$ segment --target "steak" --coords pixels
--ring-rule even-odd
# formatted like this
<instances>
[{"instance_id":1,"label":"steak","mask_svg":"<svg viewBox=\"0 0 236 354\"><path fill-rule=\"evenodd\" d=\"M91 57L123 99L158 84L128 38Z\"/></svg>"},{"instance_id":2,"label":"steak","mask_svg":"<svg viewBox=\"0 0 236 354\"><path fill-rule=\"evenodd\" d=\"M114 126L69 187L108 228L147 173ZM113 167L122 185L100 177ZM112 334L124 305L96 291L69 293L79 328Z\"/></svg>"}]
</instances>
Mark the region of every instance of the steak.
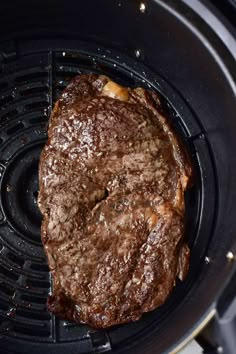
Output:
<instances>
[{"instance_id":1,"label":"steak","mask_svg":"<svg viewBox=\"0 0 236 354\"><path fill-rule=\"evenodd\" d=\"M175 285L176 276L183 280L187 273L189 262L189 248L183 239L184 233L184 216L185 212L184 193L191 180L192 169L184 148L175 135L157 93L141 88L134 89L122 87L105 76L91 74L77 76L64 91L51 114L48 131L48 141L41 154L39 173L40 185L39 206L43 216L41 235L53 281L53 292L48 301L48 309L63 319L88 324L94 328L104 328L109 326L138 320L144 312L150 311L164 303Z\"/></svg>"}]
</instances>

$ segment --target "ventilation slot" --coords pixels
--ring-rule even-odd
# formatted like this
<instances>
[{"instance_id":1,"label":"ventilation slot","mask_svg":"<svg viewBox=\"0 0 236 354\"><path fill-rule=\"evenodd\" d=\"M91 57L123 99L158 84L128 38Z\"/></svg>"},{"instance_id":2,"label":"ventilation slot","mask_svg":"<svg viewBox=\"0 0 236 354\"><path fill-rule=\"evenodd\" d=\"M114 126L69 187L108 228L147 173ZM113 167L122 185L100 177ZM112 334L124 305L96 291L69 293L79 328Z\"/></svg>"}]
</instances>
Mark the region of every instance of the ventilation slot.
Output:
<instances>
[{"instance_id":1,"label":"ventilation slot","mask_svg":"<svg viewBox=\"0 0 236 354\"><path fill-rule=\"evenodd\" d=\"M20 130L24 128L24 124L23 123L19 123L15 125L11 128L7 130L7 134L10 135L14 134Z\"/></svg>"},{"instance_id":2,"label":"ventilation slot","mask_svg":"<svg viewBox=\"0 0 236 354\"><path fill-rule=\"evenodd\" d=\"M22 92L21 90L21 96L29 96L36 95L47 94L48 92L48 87L40 86L39 87L35 87L23 90Z\"/></svg>"},{"instance_id":3,"label":"ventilation slot","mask_svg":"<svg viewBox=\"0 0 236 354\"><path fill-rule=\"evenodd\" d=\"M17 116L18 114L18 113L17 109L13 109L15 110L10 110L6 113L4 110L4 114L1 114L0 112L0 123L4 121L4 120L8 120Z\"/></svg>"},{"instance_id":4,"label":"ventilation slot","mask_svg":"<svg viewBox=\"0 0 236 354\"><path fill-rule=\"evenodd\" d=\"M14 332L27 336L40 337L48 337L50 336L50 332L48 328L44 328L35 326L30 326L30 327L22 325L23 324L14 324L13 328Z\"/></svg>"},{"instance_id":5,"label":"ventilation slot","mask_svg":"<svg viewBox=\"0 0 236 354\"><path fill-rule=\"evenodd\" d=\"M46 281L29 280L28 280L27 283L27 284L29 287L42 288L49 289L50 287L50 283Z\"/></svg>"},{"instance_id":6,"label":"ventilation slot","mask_svg":"<svg viewBox=\"0 0 236 354\"><path fill-rule=\"evenodd\" d=\"M29 120L30 123L35 124L45 122L47 122L48 119L47 116L39 116L41 117L36 117Z\"/></svg>"},{"instance_id":7,"label":"ventilation slot","mask_svg":"<svg viewBox=\"0 0 236 354\"><path fill-rule=\"evenodd\" d=\"M11 271L9 270L8 270L1 265L0 266L0 275L4 275L4 276L13 280L17 280L18 279L18 275L17 275Z\"/></svg>"},{"instance_id":8,"label":"ventilation slot","mask_svg":"<svg viewBox=\"0 0 236 354\"><path fill-rule=\"evenodd\" d=\"M47 272L47 274L49 270L48 265L44 264L35 264L37 263L31 265L31 267L32 270L43 272Z\"/></svg>"},{"instance_id":9,"label":"ventilation slot","mask_svg":"<svg viewBox=\"0 0 236 354\"><path fill-rule=\"evenodd\" d=\"M66 65L66 64L70 66L79 66L77 67L83 66L90 67L94 66L94 63L92 57L87 55L84 55L80 53L66 53L66 55L62 57L61 56L57 56L57 61L60 65L60 63Z\"/></svg>"},{"instance_id":10,"label":"ventilation slot","mask_svg":"<svg viewBox=\"0 0 236 354\"><path fill-rule=\"evenodd\" d=\"M70 82L72 78L76 75L80 74L81 72L78 68L74 67L72 67L64 65L59 65L61 66L57 66L57 70L59 73L63 73L65 75L64 79L68 82ZM85 73L85 70L84 71ZM88 70L87 71L88 73Z\"/></svg>"},{"instance_id":11,"label":"ventilation slot","mask_svg":"<svg viewBox=\"0 0 236 354\"><path fill-rule=\"evenodd\" d=\"M18 266L22 267L24 263L24 260L21 258L12 253L8 253L7 255L8 259L9 259L13 262L17 264Z\"/></svg>"},{"instance_id":12,"label":"ventilation slot","mask_svg":"<svg viewBox=\"0 0 236 354\"><path fill-rule=\"evenodd\" d=\"M23 310L21 309L17 309L17 316L20 316L24 318L27 318L35 320L43 321L47 321L51 318L49 313L45 311L46 312L41 311L36 313L37 312Z\"/></svg>"},{"instance_id":13,"label":"ventilation slot","mask_svg":"<svg viewBox=\"0 0 236 354\"><path fill-rule=\"evenodd\" d=\"M15 78L15 82L18 84L19 83L25 83L29 82L32 83L34 81L42 81L42 79L48 80L48 73L46 72L35 71L37 72L29 73L24 74L26 75L19 76ZM34 70L36 70L35 68Z\"/></svg>"},{"instance_id":14,"label":"ventilation slot","mask_svg":"<svg viewBox=\"0 0 236 354\"><path fill-rule=\"evenodd\" d=\"M44 109L48 108L49 103L46 101L42 101L40 102L34 102L30 104L25 105L25 109L28 110L39 110L41 108L46 108Z\"/></svg>"},{"instance_id":15,"label":"ventilation slot","mask_svg":"<svg viewBox=\"0 0 236 354\"><path fill-rule=\"evenodd\" d=\"M39 304L46 305L47 301L47 298L44 298L31 295L23 295L22 294L21 299L26 302Z\"/></svg>"}]
</instances>

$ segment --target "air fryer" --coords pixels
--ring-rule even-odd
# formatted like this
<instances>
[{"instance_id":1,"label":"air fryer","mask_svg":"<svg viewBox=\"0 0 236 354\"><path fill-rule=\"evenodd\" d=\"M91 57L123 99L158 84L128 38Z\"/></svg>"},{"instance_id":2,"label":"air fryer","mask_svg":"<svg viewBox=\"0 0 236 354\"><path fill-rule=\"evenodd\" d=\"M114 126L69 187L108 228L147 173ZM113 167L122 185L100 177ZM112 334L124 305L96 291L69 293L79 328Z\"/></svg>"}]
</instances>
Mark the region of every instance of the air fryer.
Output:
<instances>
[{"instance_id":1,"label":"air fryer","mask_svg":"<svg viewBox=\"0 0 236 354\"><path fill-rule=\"evenodd\" d=\"M236 99L236 34L232 18L233 8L229 16L213 2L194 0L148 0L141 2L134 0L66 0L25 0L19 1L3 0L0 9L0 240L0 352L4 354L32 354L143 353L175 353L191 339L201 333L199 341L209 353L225 349L225 353L234 353L235 344L235 288L236 222L235 213L236 187ZM76 74L93 72L107 75L118 82L131 87L142 86L159 92L163 98L171 120L191 155L195 173L195 183L186 195L186 235L191 251L190 271L185 282L178 282L172 294L163 306L145 315L139 321L103 330L93 330L85 325L78 325L60 320L47 311L46 302L51 289L51 279L40 237L41 215L37 207L38 185L38 165L40 153L47 139L47 122L54 104L62 91Z\"/></svg>"}]
</instances>

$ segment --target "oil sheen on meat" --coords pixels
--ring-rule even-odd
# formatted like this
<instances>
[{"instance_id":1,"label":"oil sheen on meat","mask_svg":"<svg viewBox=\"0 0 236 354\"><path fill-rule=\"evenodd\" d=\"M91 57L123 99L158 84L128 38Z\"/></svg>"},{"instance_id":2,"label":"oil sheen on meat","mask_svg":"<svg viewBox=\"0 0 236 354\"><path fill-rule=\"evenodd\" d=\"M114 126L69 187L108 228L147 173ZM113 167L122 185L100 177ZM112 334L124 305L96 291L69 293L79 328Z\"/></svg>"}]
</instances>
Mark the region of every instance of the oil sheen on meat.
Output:
<instances>
[{"instance_id":1,"label":"oil sheen on meat","mask_svg":"<svg viewBox=\"0 0 236 354\"><path fill-rule=\"evenodd\" d=\"M176 137L163 110L160 97L156 93L140 88L133 89L123 87L111 81L108 77L90 74L77 76L65 90L55 106L49 122L48 139L41 156L39 173L40 181L39 206L43 215L42 232L42 240L48 260L53 280L53 292L48 301L48 309L61 318L81 323L85 323L95 328L101 328L138 320L144 312L150 311L163 304L173 289L177 277L183 280L188 270L189 258L189 248L183 240L185 207L184 202L184 193L189 184L192 172L191 165L182 146Z\"/></svg>"}]
</instances>

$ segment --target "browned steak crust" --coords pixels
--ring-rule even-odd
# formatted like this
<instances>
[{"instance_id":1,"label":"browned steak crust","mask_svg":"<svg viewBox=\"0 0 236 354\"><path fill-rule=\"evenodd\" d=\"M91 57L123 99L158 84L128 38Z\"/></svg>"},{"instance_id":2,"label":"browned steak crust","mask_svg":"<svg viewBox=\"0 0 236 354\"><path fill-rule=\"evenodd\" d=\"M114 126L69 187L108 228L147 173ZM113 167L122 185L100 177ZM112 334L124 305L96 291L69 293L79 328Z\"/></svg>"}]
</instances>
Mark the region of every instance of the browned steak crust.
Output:
<instances>
[{"instance_id":1,"label":"browned steak crust","mask_svg":"<svg viewBox=\"0 0 236 354\"><path fill-rule=\"evenodd\" d=\"M106 77L92 74L77 76L66 89L56 104L50 120L48 132L48 141L42 153L40 163L40 184L39 205L43 215L42 238L53 279L53 293L48 302L49 310L65 319L87 324L97 328L105 327L139 319L143 313L151 310L164 303L175 284L176 276L183 279L187 273L189 260L189 249L183 241L184 221L184 192L188 186L191 175L191 167L180 144L173 133L163 112L160 100L157 94L140 88L132 89L119 86Z\"/></svg>"}]
</instances>

